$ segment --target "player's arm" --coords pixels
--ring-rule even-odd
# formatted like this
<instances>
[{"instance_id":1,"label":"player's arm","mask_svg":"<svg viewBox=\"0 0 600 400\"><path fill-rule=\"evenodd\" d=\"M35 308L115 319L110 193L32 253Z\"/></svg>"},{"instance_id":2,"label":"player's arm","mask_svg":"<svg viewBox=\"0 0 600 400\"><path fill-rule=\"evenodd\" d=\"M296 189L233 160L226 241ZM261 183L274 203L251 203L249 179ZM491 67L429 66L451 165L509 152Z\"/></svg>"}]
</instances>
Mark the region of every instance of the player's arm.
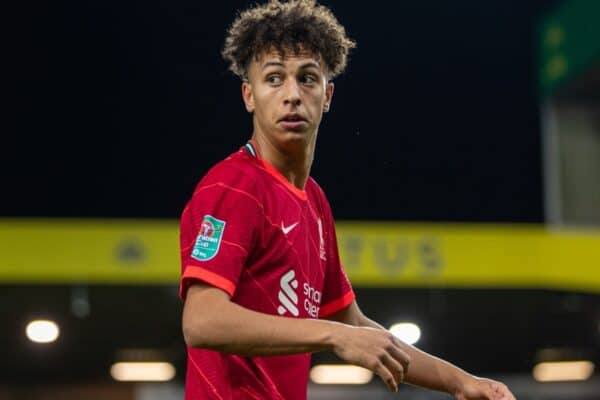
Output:
<instances>
[{"instance_id":1,"label":"player's arm","mask_svg":"<svg viewBox=\"0 0 600 400\"><path fill-rule=\"evenodd\" d=\"M231 302L228 294L220 289L201 283L196 283L188 289L183 311L182 325L185 341L191 347L206 348L223 352L248 356L292 354L332 350L330 332L335 322L316 320L286 318L264 314L250 310Z\"/></svg>"},{"instance_id":2,"label":"player's arm","mask_svg":"<svg viewBox=\"0 0 600 400\"><path fill-rule=\"evenodd\" d=\"M280 317L252 311L231 302L228 293L209 285L199 282L190 286L185 297L182 324L185 341L189 347L204 348L223 352L248 356L260 356L294 354L329 350L334 352L341 358L350 363L368 368L381 377L391 391L396 391L409 359L389 332L366 327L356 327L334 321Z\"/></svg>"},{"instance_id":3,"label":"player's arm","mask_svg":"<svg viewBox=\"0 0 600 400\"><path fill-rule=\"evenodd\" d=\"M398 340L401 344L402 349L408 354L411 360L410 365L404 376L405 382L434 390L446 392L455 396L457 400L480 399L491 399L514 400L514 396L503 383L476 377L453 365L452 364ZM330 320L361 327L369 327L381 330L387 331L384 327L364 315L355 300L351 305L328 317Z\"/></svg>"}]
</instances>

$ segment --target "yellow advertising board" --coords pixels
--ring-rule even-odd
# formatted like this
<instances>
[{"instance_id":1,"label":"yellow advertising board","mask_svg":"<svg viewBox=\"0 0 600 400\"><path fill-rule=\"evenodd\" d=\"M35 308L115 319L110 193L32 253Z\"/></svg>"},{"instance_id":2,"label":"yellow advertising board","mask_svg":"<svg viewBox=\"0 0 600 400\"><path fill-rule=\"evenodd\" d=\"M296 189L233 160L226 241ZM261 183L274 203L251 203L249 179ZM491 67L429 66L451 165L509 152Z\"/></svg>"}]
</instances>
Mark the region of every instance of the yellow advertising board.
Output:
<instances>
[{"instance_id":1,"label":"yellow advertising board","mask_svg":"<svg viewBox=\"0 0 600 400\"><path fill-rule=\"evenodd\" d=\"M580 231L552 231L540 226L469 225L434 225L383 223L341 223L339 227L338 239L344 264L353 281L363 286L501 287L553 288L571 290L600 291L600 232Z\"/></svg>"},{"instance_id":2,"label":"yellow advertising board","mask_svg":"<svg viewBox=\"0 0 600 400\"><path fill-rule=\"evenodd\" d=\"M178 223L173 220L158 221L154 220L56 220L0 219L0 281L9 282L33 282L56 283L82 282L99 283L170 283L177 282L179 273L178 236Z\"/></svg>"},{"instance_id":3,"label":"yellow advertising board","mask_svg":"<svg viewBox=\"0 0 600 400\"><path fill-rule=\"evenodd\" d=\"M354 286L475 287L541 288L600 292L600 231L580 231L550 230L541 226L379 223L367 222L339 222L337 226L341 257ZM0 283L66 283L177 284L179 275L178 222L173 220L73 220L0 219Z\"/></svg>"}]
</instances>

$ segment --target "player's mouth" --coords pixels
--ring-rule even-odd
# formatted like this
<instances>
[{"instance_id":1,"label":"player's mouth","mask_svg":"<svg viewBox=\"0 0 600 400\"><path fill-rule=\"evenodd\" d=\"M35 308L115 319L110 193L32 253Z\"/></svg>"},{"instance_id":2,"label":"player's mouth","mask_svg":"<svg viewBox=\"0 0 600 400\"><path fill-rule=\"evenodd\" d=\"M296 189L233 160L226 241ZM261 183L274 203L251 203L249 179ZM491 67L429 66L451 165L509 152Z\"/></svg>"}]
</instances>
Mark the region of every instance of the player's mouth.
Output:
<instances>
[{"instance_id":1,"label":"player's mouth","mask_svg":"<svg viewBox=\"0 0 600 400\"><path fill-rule=\"evenodd\" d=\"M307 119L298 114L294 113L289 113L291 114L286 114L283 118L279 119L278 123L286 130L296 130L303 129L307 123Z\"/></svg>"}]
</instances>

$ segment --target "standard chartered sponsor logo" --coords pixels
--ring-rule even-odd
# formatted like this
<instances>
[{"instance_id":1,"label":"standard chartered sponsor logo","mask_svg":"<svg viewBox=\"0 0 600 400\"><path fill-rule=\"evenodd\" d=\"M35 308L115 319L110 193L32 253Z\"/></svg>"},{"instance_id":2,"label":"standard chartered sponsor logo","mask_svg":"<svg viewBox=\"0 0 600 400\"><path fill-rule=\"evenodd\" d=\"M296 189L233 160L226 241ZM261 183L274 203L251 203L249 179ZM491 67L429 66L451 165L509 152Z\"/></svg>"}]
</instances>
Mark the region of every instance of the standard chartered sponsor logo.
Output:
<instances>
[{"instance_id":1,"label":"standard chartered sponsor logo","mask_svg":"<svg viewBox=\"0 0 600 400\"><path fill-rule=\"evenodd\" d=\"M322 293L312 287L305 282L303 286L305 298L304 303L304 307L307 312L311 317L316 318L318 317L319 312Z\"/></svg>"},{"instance_id":2,"label":"standard chartered sponsor logo","mask_svg":"<svg viewBox=\"0 0 600 400\"><path fill-rule=\"evenodd\" d=\"M295 277L295 271L292 269L282 276L280 280L280 286L281 288L278 293L278 296L280 304L278 307L278 313L283 316L287 311L294 316L298 316L299 314L298 306L299 300L295 289L298 289L298 281ZM322 295L321 292L312 287L308 283L304 283L303 288L304 300L302 304L305 310L311 317L316 318L318 317L321 299Z\"/></svg>"},{"instance_id":3,"label":"standard chartered sponsor logo","mask_svg":"<svg viewBox=\"0 0 600 400\"><path fill-rule=\"evenodd\" d=\"M281 316L286 313L286 311L290 312L292 315L297 316L299 315L299 311L297 307L298 301L298 297L294 289L298 289L298 282L295 278L295 271L292 269L282 276L280 280L280 285L281 289L278 294L278 297L281 304L278 308L278 312Z\"/></svg>"}]
</instances>

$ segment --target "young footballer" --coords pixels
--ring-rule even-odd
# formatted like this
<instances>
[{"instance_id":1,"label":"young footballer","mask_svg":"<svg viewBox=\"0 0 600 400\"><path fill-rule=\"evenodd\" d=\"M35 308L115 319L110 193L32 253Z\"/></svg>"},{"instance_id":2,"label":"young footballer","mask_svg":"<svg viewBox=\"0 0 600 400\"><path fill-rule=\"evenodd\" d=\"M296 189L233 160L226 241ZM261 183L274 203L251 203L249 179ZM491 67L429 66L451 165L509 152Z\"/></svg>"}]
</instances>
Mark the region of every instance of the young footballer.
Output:
<instances>
[{"instance_id":1,"label":"young footballer","mask_svg":"<svg viewBox=\"0 0 600 400\"><path fill-rule=\"evenodd\" d=\"M403 382L449 393L459 400L515 400L503 383L477 377L401 341L380 325L362 314L349 281L340 262L332 213L323 191L309 175L314 155L318 129L324 112L330 108L334 91L332 80L345 69L348 52L354 45L330 10L312 0L294 0L287 2L273 1L242 11L229 30L223 54L233 72L242 79L241 90L246 109L252 116L254 129L250 140L236 152L215 166L201 179L183 212L181 222L181 246L182 272L180 294L184 302L182 327L188 350L186 399L209 399L228 400L247 399L306 400L311 352L331 351L347 362L370 369L395 393Z\"/></svg>"}]
</instances>

